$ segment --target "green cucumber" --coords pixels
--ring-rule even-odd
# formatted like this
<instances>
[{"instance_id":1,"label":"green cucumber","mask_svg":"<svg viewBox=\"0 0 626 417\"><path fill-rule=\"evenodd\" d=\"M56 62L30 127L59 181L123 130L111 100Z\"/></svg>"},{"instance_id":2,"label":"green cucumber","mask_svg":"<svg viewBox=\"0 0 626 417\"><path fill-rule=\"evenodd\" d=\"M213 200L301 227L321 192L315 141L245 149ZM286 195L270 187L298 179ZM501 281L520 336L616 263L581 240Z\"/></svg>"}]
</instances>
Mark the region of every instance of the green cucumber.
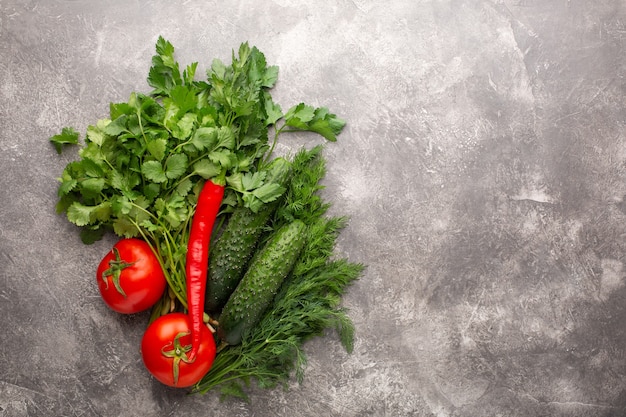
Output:
<instances>
[{"instance_id":1,"label":"green cucumber","mask_svg":"<svg viewBox=\"0 0 626 417\"><path fill-rule=\"evenodd\" d=\"M255 256L239 284L228 300L219 319L218 335L222 341L230 345L236 345L240 343L244 334L255 326L260 320L264 312L272 302L279 288L294 266L305 244L306 226L301 220L295 220L274 232L262 249Z\"/></svg>"},{"instance_id":2,"label":"green cucumber","mask_svg":"<svg viewBox=\"0 0 626 417\"><path fill-rule=\"evenodd\" d=\"M262 206L255 214L251 209L240 206L234 210L224 230L215 243L209 254L209 261L205 299L205 311L216 313L220 311L241 279L250 260L256 248L261 235L265 229L280 200L276 200ZM275 158L268 167L268 173L265 179L265 183L275 183L285 187L291 171L291 163L283 158Z\"/></svg>"}]
</instances>

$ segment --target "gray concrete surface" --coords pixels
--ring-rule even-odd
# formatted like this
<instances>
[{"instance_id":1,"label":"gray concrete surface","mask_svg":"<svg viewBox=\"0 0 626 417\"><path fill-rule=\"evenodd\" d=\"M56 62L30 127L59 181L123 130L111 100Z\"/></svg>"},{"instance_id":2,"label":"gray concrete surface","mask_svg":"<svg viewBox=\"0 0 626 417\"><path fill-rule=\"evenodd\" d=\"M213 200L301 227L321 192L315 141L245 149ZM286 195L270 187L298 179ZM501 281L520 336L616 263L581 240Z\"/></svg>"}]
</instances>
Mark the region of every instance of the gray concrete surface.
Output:
<instances>
[{"instance_id":1,"label":"gray concrete surface","mask_svg":"<svg viewBox=\"0 0 626 417\"><path fill-rule=\"evenodd\" d=\"M626 269L626 137L625 132L626 4L624 0L345 0L296 1L0 0L0 390L0 416L406 416L469 417L626 416ZM132 90L147 91L145 79L158 34L172 41L182 62L200 61L205 68L215 56L229 61L231 50L247 39L282 69L274 98L285 107L299 101L327 105L350 123L337 143L327 147L328 169L326 196L334 202L334 211L352 216L337 251L370 267L344 299L358 330L355 352L348 356L332 336L308 344L309 363L304 383L285 391L252 390L250 403L218 401L218 395L187 396L184 391L165 388L149 378L137 352L146 316L122 317L104 307L92 278L97 263L115 239L111 237L90 247L80 244L76 229L54 212L58 176L73 154L56 155L47 138L69 124L81 132L108 112L108 102L124 100ZM303 138L282 146L295 149Z\"/></svg>"}]
</instances>

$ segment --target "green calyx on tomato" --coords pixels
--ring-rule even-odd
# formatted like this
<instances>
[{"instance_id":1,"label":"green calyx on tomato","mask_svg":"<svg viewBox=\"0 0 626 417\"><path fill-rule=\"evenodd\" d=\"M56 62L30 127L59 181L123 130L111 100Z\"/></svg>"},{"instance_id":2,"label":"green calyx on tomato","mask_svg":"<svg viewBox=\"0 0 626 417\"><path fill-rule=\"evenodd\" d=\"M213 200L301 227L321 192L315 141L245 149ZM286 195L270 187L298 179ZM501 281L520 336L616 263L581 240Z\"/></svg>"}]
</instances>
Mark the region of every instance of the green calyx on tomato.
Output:
<instances>
[{"instance_id":1,"label":"green calyx on tomato","mask_svg":"<svg viewBox=\"0 0 626 417\"><path fill-rule=\"evenodd\" d=\"M147 370L160 382L166 385L178 388L189 387L199 382L211 367L216 355L216 349L214 337L206 325L201 327L201 342L196 356L191 361L188 355L192 347L191 320L187 314L175 312L163 315L152 322L147 328L142 339L141 346L142 359Z\"/></svg>"},{"instance_id":2,"label":"green calyx on tomato","mask_svg":"<svg viewBox=\"0 0 626 417\"><path fill-rule=\"evenodd\" d=\"M180 362L182 361L189 364L195 362L195 357L191 361L188 357L187 353L191 350L192 344L182 345L180 339L191 334L191 332L180 332L175 337L170 345L167 345L162 348L161 352L165 357L173 359L173 383L177 386L180 372ZM173 346L171 350L166 350L169 346Z\"/></svg>"},{"instance_id":3,"label":"green calyx on tomato","mask_svg":"<svg viewBox=\"0 0 626 417\"><path fill-rule=\"evenodd\" d=\"M126 262L125 260L121 259L119 251L115 246L112 250L116 259L114 259L109 261L109 268L102 272L102 278L105 284L105 288L108 289L108 281L107 277L111 276L111 279L117 291L126 298L126 295L120 283L121 274L124 269L129 267L135 264L135 262Z\"/></svg>"},{"instance_id":4,"label":"green calyx on tomato","mask_svg":"<svg viewBox=\"0 0 626 417\"><path fill-rule=\"evenodd\" d=\"M166 279L160 262L149 243L143 240L132 238L120 239L100 262L96 272L96 281L103 300L107 306L117 312L127 314L134 314L151 308L162 296L167 287Z\"/></svg>"}]
</instances>

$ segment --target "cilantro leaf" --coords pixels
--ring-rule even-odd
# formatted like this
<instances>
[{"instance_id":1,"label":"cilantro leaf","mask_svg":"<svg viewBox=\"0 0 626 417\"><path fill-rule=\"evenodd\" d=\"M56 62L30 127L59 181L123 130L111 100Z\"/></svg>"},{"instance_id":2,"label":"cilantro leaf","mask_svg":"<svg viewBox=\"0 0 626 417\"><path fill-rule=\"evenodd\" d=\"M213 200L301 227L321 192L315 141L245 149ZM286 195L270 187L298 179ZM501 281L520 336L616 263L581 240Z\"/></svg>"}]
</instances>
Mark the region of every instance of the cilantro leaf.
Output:
<instances>
[{"instance_id":1,"label":"cilantro leaf","mask_svg":"<svg viewBox=\"0 0 626 417\"><path fill-rule=\"evenodd\" d=\"M90 177L95 178L104 177L105 169L93 159L84 155L83 154L83 158L80 163L81 167L84 172L84 174Z\"/></svg>"},{"instance_id":2,"label":"cilantro leaf","mask_svg":"<svg viewBox=\"0 0 626 417\"><path fill-rule=\"evenodd\" d=\"M151 182L152 183L147 183L143 188L143 196L147 198L147 199L151 201L153 200L160 194L161 188L160 184Z\"/></svg>"},{"instance_id":3,"label":"cilantro leaf","mask_svg":"<svg viewBox=\"0 0 626 417\"><path fill-rule=\"evenodd\" d=\"M111 199L111 208L112 212L116 217L120 218L124 217L129 214L132 208L132 204L128 198L124 196L118 196Z\"/></svg>"},{"instance_id":4,"label":"cilantro leaf","mask_svg":"<svg viewBox=\"0 0 626 417\"><path fill-rule=\"evenodd\" d=\"M78 144L79 137L79 133L75 131L72 127L64 127L61 132L62 133L52 136L49 140L54 146L58 154L62 154L63 146L66 145L73 145Z\"/></svg>"},{"instance_id":5,"label":"cilantro leaf","mask_svg":"<svg viewBox=\"0 0 626 417\"><path fill-rule=\"evenodd\" d=\"M86 134L86 141L93 143L99 146L102 146L105 140L106 136L103 130L106 125L103 124L111 121L107 120L104 122L100 122L95 126L88 126Z\"/></svg>"},{"instance_id":6,"label":"cilantro leaf","mask_svg":"<svg viewBox=\"0 0 626 417\"><path fill-rule=\"evenodd\" d=\"M122 236L127 238L138 237L139 235L139 231L136 225L129 219L125 217L121 217L116 219L113 223L113 230L118 236Z\"/></svg>"},{"instance_id":7,"label":"cilantro leaf","mask_svg":"<svg viewBox=\"0 0 626 417\"><path fill-rule=\"evenodd\" d=\"M178 184L175 189L176 194L177 194L182 197L184 197L190 192L194 185L194 184L190 178L186 178Z\"/></svg>"},{"instance_id":8,"label":"cilantro leaf","mask_svg":"<svg viewBox=\"0 0 626 417\"><path fill-rule=\"evenodd\" d=\"M193 164L193 172L198 175L205 179L209 179L215 177L220 174L221 168L216 164L207 159L203 159Z\"/></svg>"},{"instance_id":9,"label":"cilantro leaf","mask_svg":"<svg viewBox=\"0 0 626 417\"><path fill-rule=\"evenodd\" d=\"M59 187L58 191L58 195L61 196L69 194L78 184L78 180L71 178L67 178L69 179L61 179L61 184Z\"/></svg>"},{"instance_id":10,"label":"cilantro leaf","mask_svg":"<svg viewBox=\"0 0 626 417\"><path fill-rule=\"evenodd\" d=\"M225 78L226 74L226 66L220 59L216 58L215 57L212 62L209 74L208 74L211 79L211 77L216 78L222 80Z\"/></svg>"},{"instance_id":11,"label":"cilantro leaf","mask_svg":"<svg viewBox=\"0 0 626 417\"><path fill-rule=\"evenodd\" d=\"M165 173L166 177L170 179L175 179L180 177L186 172L188 160L187 156L181 153L179 154L174 154L169 157L166 162Z\"/></svg>"},{"instance_id":12,"label":"cilantro leaf","mask_svg":"<svg viewBox=\"0 0 626 417\"><path fill-rule=\"evenodd\" d=\"M217 133L217 129L214 127L201 127L196 129L191 140L191 142L197 149L201 151L205 149L210 149L216 145L218 136Z\"/></svg>"},{"instance_id":13,"label":"cilantro leaf","mask_svg":"<svg viewBox=\"0 0 626 417\"><path fill-rule=\"evenodd\" d=\"M176 138L181 140L185 140L190 137L194 129L197 120L197 116L192 113L187 113L181 118L180 118L172 130L172 135Z\"/></svg>"},{"instance_id":14,"label":"cilantro leaf","mask_svg":"<svg viewBox=\"0 0 626 417\"><path fill-rule=\"evenodd\" d=\"M233 153L226 149L225 150L215 151L210 153L209 156L210 161L220 166L225 169L228 169L232 167L233 163L236 159Z\"/></svg>"},{"instance_id":15,"label":"cilantro leaf","mask_svg":"<svg viewBox=\"0 0 626 417\"><path fill-rule=\"evenodd\" d=\"M126 126L127 120L127 115L122 114L117 118L110 123L107 124L103 131L106 134L112 136L118 136L122 133L128 131Z\"/></svg>"},{"instance_id":16,"label":"cilantro leaf","mask_svg":"<svg viewBox=\"0 0 626 417\"><path fill-rule=\"evenodd\" d=\"M156 161L146 161L141 167L141 171L144 176L149 180L156 183L163 183L167 181L167 177L160 162Z\"/></svg>"},{"instance_id":17,"label":"cilantro leaf","mask_svg":"<svg viewBox=\"0 0 626 417\"><path fill-rule=\"evenodd\" d=\"M88 178L80 182L80 186L82 195L86 198L95 198L101 193L105 186L105 178L99 177L101 178Z\"/></svg>"},{"instance_id":18,"label":"cilantro leaf","mask_svg":"<svg viewBox=\"0 0 626 417\"><path fill-rule=\"evenodd\" d=\"M80 234L81 241L85 244L92 244L103 238L106 231L106 228L101 227L97 226L91 227L83 227Z\"/></svg>"},{"instance_id":19,"label":"cilantro leaf","mask_svg":"<svg viewBox=\"0 0 626 417\"><path fill-rule=\"evenodd\" d=\"M78 226L85 226L91 223L91 214L93 207L83 205L79 202L75 202L67 209L67 214L68 220Z\"/></svg>"},{"instance_id":20,"label":"cilantro leaf","mask_svg":"<svg viewBox=\"0 0 626 417\"><path fill-rule=\"evenodd\" d=\"M93 207L91 211L90 218L96 221L103 222L108 221L112 213L111 202L107 201L104 201L99 204Z\"/></svg>"},{"instance_id":21,"label":"cilantro leaf","mask_svg":"<svg viewBox=\"0 0 626 417\"><path fill-rule=\"evenodd\" d=\"M109 111L111 120L114 120L123 115L130 115L134 113L134 109L127 103L121 102L123 103L110 103L109 107Z\"/></svg>"},{"instance_id":22,"label":"cilantro leaf","mask_svg":"<svg viewBox=\"0 0 626 417\"><path fill-rule=\"evenodd\" d=\"M167 145L167 140L160 138L148 142L146 146L147 150L156 160L161 161L165 156Z\"/></svg>"},{"instance_id":23,"label":"cilantro leaf","mask_svg":"<svg viewBox=\"0 0 626 417\"><path fill-rule=\"evenodd\" d=\"M113 188L120 191L121 195L129 199L133 199L139 196L139 192L134 189L134 188L141 183L141 179L137 173L130 171L123 172L119 170L111 170L109 182Z\"/></svg>"}]
</instances>

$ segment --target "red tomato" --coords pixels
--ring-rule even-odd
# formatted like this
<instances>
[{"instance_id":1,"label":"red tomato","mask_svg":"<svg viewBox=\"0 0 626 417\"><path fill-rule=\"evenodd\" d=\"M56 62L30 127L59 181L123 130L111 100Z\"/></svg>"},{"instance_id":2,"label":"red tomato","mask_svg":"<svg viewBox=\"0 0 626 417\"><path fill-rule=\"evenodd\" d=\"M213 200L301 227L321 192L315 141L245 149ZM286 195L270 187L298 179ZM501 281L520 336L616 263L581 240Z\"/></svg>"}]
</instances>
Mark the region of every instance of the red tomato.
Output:
<instances>
[{"instance_id":1,"label":"red tomato","mask_svg":"<svg viewBox=\"0 0 626 417\"><path fill-rule=\"evenodd\" d=\"M159 262L149 245L143 240L131 238L118 241L107 255L102 259L97 270L97 283L104 302L115 311L128 314L140 312L151 307L159 300L166 288L166 280Z\"/></svg>"},{"instance_id":2,"label":"red tomato","mask_svg":"<svg viewBox=\"0 0 626 417\"><path fill-rule=\"evenodd\" d=\"M169 386L182 388L191 386L198 382L210 369L216 354L216 348L214 338L207 326L201 326L201 342L195 359L190 362L187 357L187 353L191 350L191 320L187 314L179 313L169 313L158 318L148 326L141 342L141 351L144 364L149 372L160 382Z\"/></svg>"}]
</instances>

